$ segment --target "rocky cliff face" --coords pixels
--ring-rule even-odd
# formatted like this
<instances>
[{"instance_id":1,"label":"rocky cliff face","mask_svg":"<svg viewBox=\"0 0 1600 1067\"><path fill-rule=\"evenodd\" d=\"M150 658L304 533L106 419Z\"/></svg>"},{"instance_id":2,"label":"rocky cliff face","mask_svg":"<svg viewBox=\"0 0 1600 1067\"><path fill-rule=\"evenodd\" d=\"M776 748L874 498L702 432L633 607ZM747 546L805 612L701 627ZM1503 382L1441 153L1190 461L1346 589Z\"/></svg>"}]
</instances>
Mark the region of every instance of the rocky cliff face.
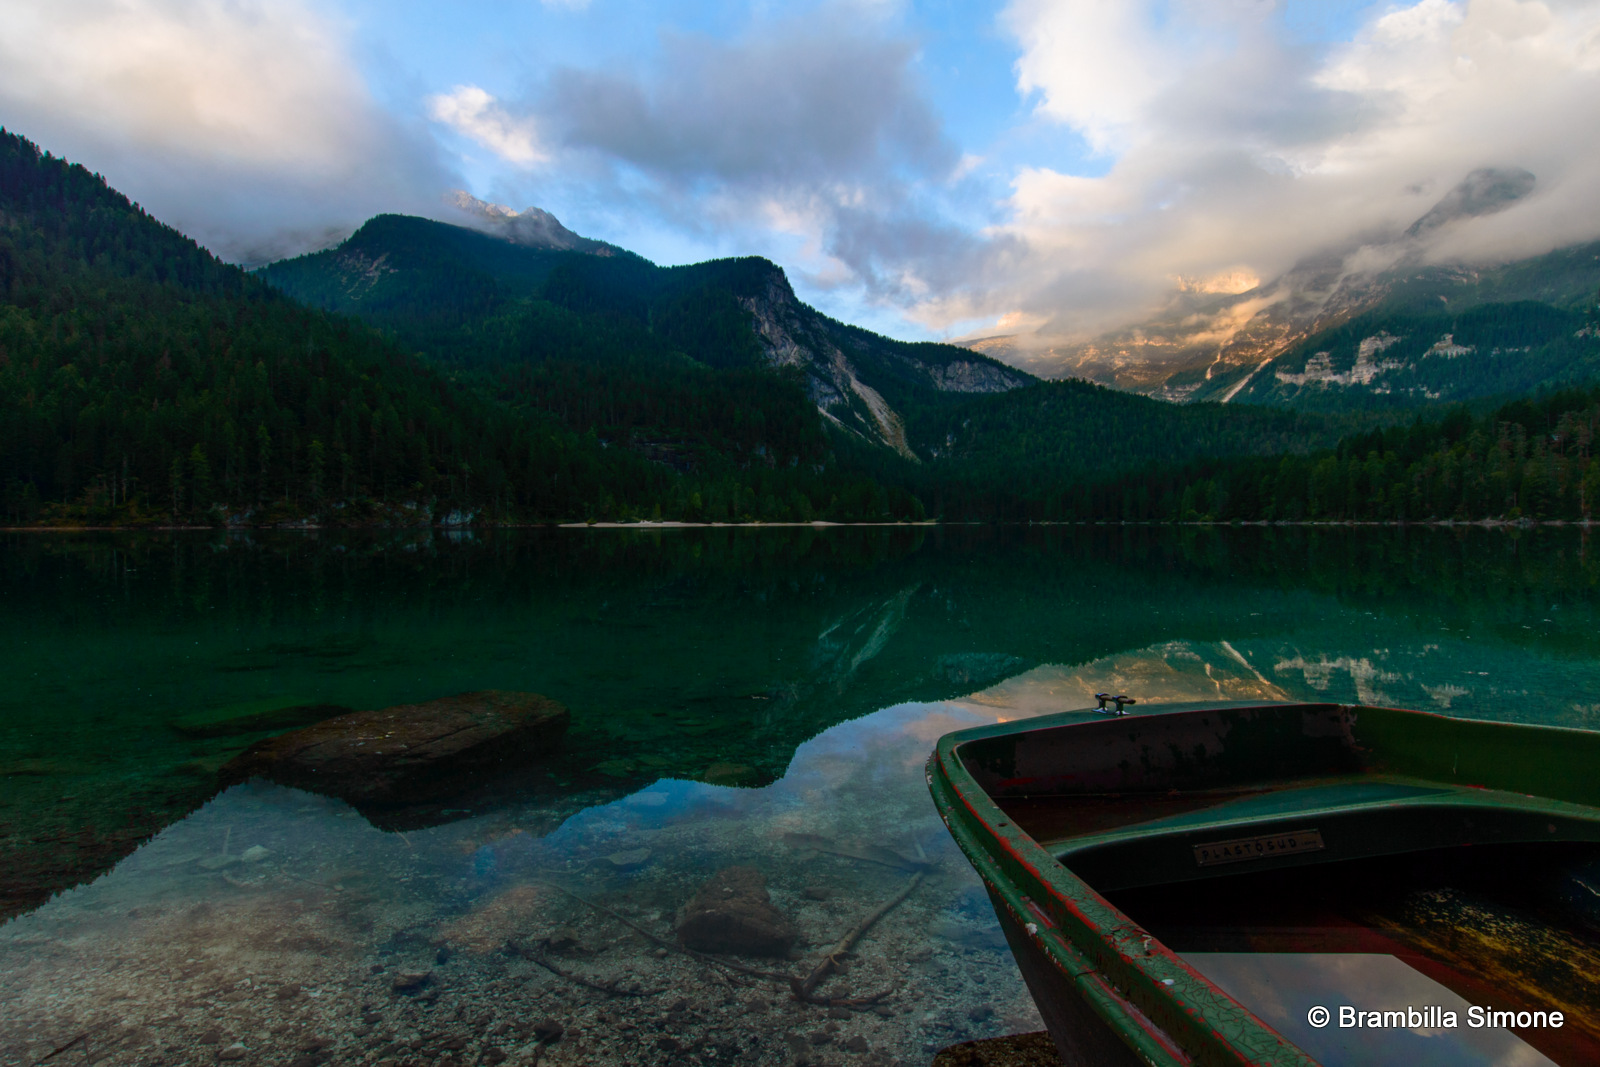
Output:
<instances>
[{"instance_id":1,"label":"rocky cliff face","mask_svg":"<svg viewBox=\"0 0 1600 1067\"><path fill-rule=\"evenodd\" d=\"M846 429L886 445L909 459L919 459L909 442L903 417L884 394L919 389L948 393L997 393L1023 386L1034 380L1032 376L989 358L946 345L919 345L893 341L836 323L797 300L781 269L774 268L761 289L738 300L751 315L753 327L770 365L798 367L804 373L808 392L825 418Z\"/></svg>"},{"instance_id":2,"label":"rocky cliff face","mask_svg":"<svg viewBox=\"0 0 1600 1067\"><path fill-rule=\"evenodd\" d=\"M747 363L757 351L769 366L798 369L812 402L831 424L915 461L921 458L908 430L907 412L939 405L939 395L1000 393L1036 382L1030 374L954 345L897 341L830 319L797 299L782 269L764 258L742 257L662 269L615 246L579 236L537 207L518 212L458 193L450 203L466 226L402 216L377 216L337 248L265 268L272 283L300 299L356 315L413 338L431 354L451 345L457 354L475 351L472 333L496 315L506 319L496 328L523 329L514 310L527 301L550 300L579 316L613 316L622 327L652 333L708 367ZM564 272L553 296L544 287L557 268Z\"/></svg>"},{"instance_id":3,"label":"rocky cliff face","mask_svg":"<svg viewBox=\"0 0 1600 1067\"><path fill-rule=\"evenodd\" d=\"M455 190L446 197L446 203L460 213L461 220L469 227L516 244L532 248L583 252L604 256L614 255L614 250L604 242L582 237L566 228L553 214L537 207L530 207L519 212L502 205L482 201L461 190Z\"/></svg>"},{"instance_id":4,"label":"rocky cliff face","mask_svg":"<svg viewBox=\"0 0 1600 1067\"><path fill-rule=\"evenodd\" d=\"M369 292L387 274L396 273L398 269L388 263L389 255L386 251L374 257L361 251L338 251L336 255L336 260L345 288L345 293L349 298L358 300Z\"/></svg>"},{"instance_id":5,"label":"rocky cliff face","mask_svg":"<svg viewBox=\"0 0 1600 1067\"><path fill-rule=\"evenodd\" d=\"M1332 251L1308 259L1280 277L1257 283L1254 277L1224 292L1177 291L1165 306L1139 323L1087 340L1053 344L1034 336L988 337L962 343L968 347L1050 378L1074 377L1171 401L1227 401L1257 392L1267 365L1305 340L1384 304L1398 293L1426 288L1457 304L1495 270L1425 265L1430 235L1468 220L1506 210L1535 189L1535 175L1519 168L1486 168L1473 171L1407 229L1365 245Z\"/></svg>"},{"instance_id":6,"label":"rocky cliff face","mask_svg":"<svg viewBox=\"0 0 1600 1067\"><path fill-rule=\"evenodd\" d=\"M990 337L962 343L972 349L1036 371L1043 377L1074 377L1174 402L1209 400L1227 402L1236 396L1263 366L1298 343L1379 304L1392 290L1387 278L1353 277L1320 264L1308 264L1274 281L1239 294L1177 294L1166 308L1141 323L1082 342L1036 347L1026 337Z\"/></svg>"}]
</instances>

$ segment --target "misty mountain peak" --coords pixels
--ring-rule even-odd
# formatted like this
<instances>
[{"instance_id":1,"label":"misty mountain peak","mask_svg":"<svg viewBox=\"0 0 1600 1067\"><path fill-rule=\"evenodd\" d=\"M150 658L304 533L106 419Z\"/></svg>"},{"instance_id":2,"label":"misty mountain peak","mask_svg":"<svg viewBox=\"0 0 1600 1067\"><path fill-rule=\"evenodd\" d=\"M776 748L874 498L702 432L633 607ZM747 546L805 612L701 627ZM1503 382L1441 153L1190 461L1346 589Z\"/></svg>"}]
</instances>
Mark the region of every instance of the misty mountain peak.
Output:
<instances>
[{"instance_id":1,"label":"misty mountain peak","mask_svg":"<svg viewBox=\"0 0 1600 1067\"><path fill-rule=\"evenodd\" d=\"M524 247L611 254L603 243L582 237L569 230L552 214L537 207L529 207L520 212L503 205L483 201L462 190L454 190L445 197L446 203L465 216L466 226Z\"/></svg>"},{"instance_id":2,"label":"misty mountain peak","mask_svg":"<svg viewBox=\"0 0 1600 1067\"><path fill-rule=\"evenodd\" d=\"M1416 220L1406 232L1406 237L1416 237L1457 219L1492 214L1503 210L1532 191L1536 183L1535 174L1521 168L1480 168L1471 172L1425 214Z\"/></svg>"}]
</instances>

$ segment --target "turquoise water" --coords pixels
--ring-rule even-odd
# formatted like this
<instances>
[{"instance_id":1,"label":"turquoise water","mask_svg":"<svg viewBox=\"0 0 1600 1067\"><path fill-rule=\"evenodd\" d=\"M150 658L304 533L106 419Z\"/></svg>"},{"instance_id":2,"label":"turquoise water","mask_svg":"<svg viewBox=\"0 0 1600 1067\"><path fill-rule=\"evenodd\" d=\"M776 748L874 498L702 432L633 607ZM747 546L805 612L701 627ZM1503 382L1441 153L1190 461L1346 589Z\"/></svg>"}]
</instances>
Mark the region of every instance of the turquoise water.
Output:
<instances>
[{"instance_id":1,"label":"turquoise water","mask_svg":"<svg viewBox=\"0 0 1600 1067\"><path fill-rule=\"evenodd\" d=\"M1098 689L1157 700L1298 697L1427 707L1462 716L1600 726L1600 571L1583 530L1164 530L1116 527L1008 529L978 528L587 530L277 534L0 534L0 827L8 863L0 887L14 920L0 930L0 1062L31 1062L86 1033L59 1056L107 1062L343 1062L744 1063L922 1062L953 1041L1039 1026L975 881L931 812L919 766L942 731L1087 704ZM537 690L565 703L574 720L550 790L490 792L421 815L404 833L377 830L341 802L255 784L216 795L215 769L261 733L234 732L229 722L295 703L377 707L483 688ZM722 971L663 949L675 910L718 868L754 865L806 941L774 970L803 974L842 933L922 870L920 887L860 942L852 969L824 987L840 997L890 992L871 1012L801 1008L776 981ZM566 971L624 988L599 991L532 962L525 947ZM546 1017L566 1027L553 1044L529 1029ZM429 973L420 987L394 990L399 973Z\"/></svg>"}]
</instances>

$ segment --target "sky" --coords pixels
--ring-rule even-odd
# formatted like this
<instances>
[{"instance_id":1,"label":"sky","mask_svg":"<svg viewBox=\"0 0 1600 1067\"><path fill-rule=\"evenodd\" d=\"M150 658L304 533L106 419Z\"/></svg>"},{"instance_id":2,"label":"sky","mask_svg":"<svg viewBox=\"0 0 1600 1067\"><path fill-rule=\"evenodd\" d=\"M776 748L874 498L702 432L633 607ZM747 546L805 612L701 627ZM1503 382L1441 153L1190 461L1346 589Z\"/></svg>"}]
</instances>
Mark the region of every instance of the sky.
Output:
<instances>
[{"instance_id":1,"label":"sky","mask_svg":"<svg viewBox=\"0 0 1600 1067\"><path fill-rule=\"evenodd\" d=\"M1600 236L1600 0L1433 0L1388 4L1313 0L551 0L8 0L0 8L0 125L97 172L159 217L233 262L256 263L327 246L384 210L452 219L443 197L454 188L517 209L538 205L575 230L671 265L730 255L762 254L785 267L800 296L836 317L898 337L942 339L1033 331L1048 339L1078 338L1136 321L1182 289L1233 291L1272 279L1308 257L1340 256L1351 270L1383 266L1396 238L1475 169L1520 168L1534 174L1533 190L1505 211L1430 229L1412 253L1435 262L1497 262Z\"/></svg>"}]
</instances>

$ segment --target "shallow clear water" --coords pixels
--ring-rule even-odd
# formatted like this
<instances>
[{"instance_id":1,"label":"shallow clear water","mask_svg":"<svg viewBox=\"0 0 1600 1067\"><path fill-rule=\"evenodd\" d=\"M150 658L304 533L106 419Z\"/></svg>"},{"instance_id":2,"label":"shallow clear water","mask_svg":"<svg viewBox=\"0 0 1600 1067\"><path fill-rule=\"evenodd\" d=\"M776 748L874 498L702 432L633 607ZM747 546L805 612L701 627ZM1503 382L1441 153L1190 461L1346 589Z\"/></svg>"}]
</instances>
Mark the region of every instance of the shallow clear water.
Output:
<instances>
[{"instance_id":1,"label":"shallow clear water","mask_svg":"<svg viewBox=\"0 0 1600 1067\"><path fill-rule=\"evenodd\" d=\"M334 1062L755 1063L923 1062L951 1042L1039 1026L976 881L932 813L920 768L936 737L950 729L1087 705L1095 690L1116 689L1147 701L1282 696L1398 704L1478 717L1587 726L1600 721L1599 572L1582 530L1170 531L1111 529L562 530L463 535L0 535L0 801L13 920L0 929L0 1062L32 1062L81 1036L52 1062ZM213 796L215 768L261 733L227 733L228 720L293 703L377 707L483 688L538 690L568 705L574 724L555 771L560 790L479 796L401 833L380 831L341 802L258 783ZM795 976L920 869L926 880L859 942L849 969L822 987L831 996L887 995L869 1011L797 1006L782 983L664 952L674 913L717 869L753 865L803 935L797 959L745 963ZM733 765L753 789L699 782L715 764ZM565 1027L561 1040L541 1043L533 1025L549 1018ZM429 975L397 992L397 975Z\"/></svg>"}]
</instances>

